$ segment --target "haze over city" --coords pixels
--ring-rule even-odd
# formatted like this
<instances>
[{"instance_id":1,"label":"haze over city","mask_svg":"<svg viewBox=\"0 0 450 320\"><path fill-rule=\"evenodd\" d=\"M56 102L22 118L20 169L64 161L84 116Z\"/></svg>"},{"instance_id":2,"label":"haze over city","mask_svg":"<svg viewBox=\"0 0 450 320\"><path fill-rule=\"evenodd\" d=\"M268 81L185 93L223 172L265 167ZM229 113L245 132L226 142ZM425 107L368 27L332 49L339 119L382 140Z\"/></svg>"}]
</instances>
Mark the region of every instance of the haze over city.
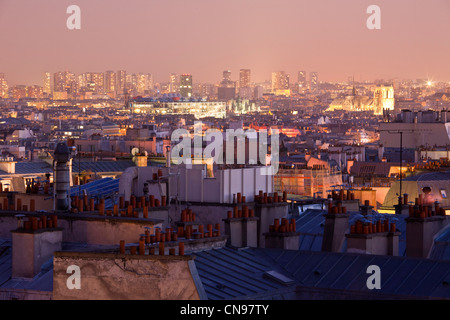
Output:
<instances>
[{"instance_id":1,"label":"haze over city","mask_svg":"<svg viewBox=\"0 0 450 320\"><path fill-rule=\"evenodd\" d=\"M415 0L387 1L376 1L381 9L381 30L370 30L366 28L367 8L373 1L341 0L306 1L302 0L270 1L232 0L219 2L204 0L182 1L178 0L164 1L86 1L62 1L0 0L0 26L2 42L0 60L0 68L11 84L41 84L43 71L69 70L75 73L124 69L130 72L151 73L156 81L166 81L171 73L192 73L196 82L217 82L223 70L231 70L236 78L240 68L252 69L252 81L270 80L271 71L284 70L293 75L299 70L318 71L322 81L345 81L350 74L358 80L385 78L425 78L442 81L450 80L450 69L442 63L450 53L450 43L444 40L450 29L450 20L447 16L450 9L450 3L445 0L419 1ZM67 6L77 4L81 10L81 30L66 29Z\"/></svg>"}]
</instances>

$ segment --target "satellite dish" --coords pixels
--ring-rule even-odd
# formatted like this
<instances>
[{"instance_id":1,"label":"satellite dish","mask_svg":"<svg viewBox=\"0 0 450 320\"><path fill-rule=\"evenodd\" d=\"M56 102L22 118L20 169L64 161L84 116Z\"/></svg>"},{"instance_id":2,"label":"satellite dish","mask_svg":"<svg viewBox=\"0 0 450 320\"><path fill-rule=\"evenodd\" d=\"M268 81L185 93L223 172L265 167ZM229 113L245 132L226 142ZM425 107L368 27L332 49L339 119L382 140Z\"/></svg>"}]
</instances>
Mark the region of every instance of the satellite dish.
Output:
<instances>
[{"instance_id":1,"label":"satellite dish","mask_svg":"<svg viewBox=\"0 0 450 320\"><path fill-rule=\"evenodd\" d=\"M137 147L134 148L131 150L131 154L134 156L139 153L139 148L135 148Z\"/></svg>"}]
</instances>

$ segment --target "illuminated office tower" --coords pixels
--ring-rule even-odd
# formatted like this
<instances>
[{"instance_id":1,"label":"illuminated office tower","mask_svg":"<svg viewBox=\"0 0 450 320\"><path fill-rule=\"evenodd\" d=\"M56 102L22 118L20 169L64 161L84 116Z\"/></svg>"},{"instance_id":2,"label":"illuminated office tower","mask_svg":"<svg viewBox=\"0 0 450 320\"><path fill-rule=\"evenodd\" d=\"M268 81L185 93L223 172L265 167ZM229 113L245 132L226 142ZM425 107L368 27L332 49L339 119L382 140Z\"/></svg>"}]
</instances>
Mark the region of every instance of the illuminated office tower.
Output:
<instances>
[{"instance_id":1,"label":"illuminated office tower","mask_svg":"<svg viewBox=\"0 0 450 320\"><path fill-rule=\"evenodd\" d=\"M87 87L89 91L93 92L95 94L104 94L105 92L105 78L103 73L96 73L88 72L90 73L86 73L86 87Z\"/></svg>"},{"instance_id":2,"label":"illuminated office tower","mask_svg":"<svg viewBox=\"0 0 450 320\"><path fill-rule=\"evenodd\" d=\"M137 92L138 79L138 75L134 74L127 74L126 77L126 85L128 89L132 94L136 94Z\"/></svg>"},{"instance_id":3,"label":"illuminated office tower","mask_svg":"<svg viewBox=\"0 0 450 320\"><path fill-rule=\"evenodd\" d=\"M54 83L53 87L55 92L61 92L65 91L65 80L64 73L62 72L55 72L54 75L53 79Z\"/></svg>"},{"instance_id":4,"label":"illuminated office tower","mask_svg":"<svg viewBox=\"0 0 450 320\"><path fill-rule=\"evenodd\" d=\"M141 73L137 75L136 74L136 78L134 85L138 94L140 95L144 95L147 91L153 89L153 84L152 75L150 74L145 74ZM134 82L134 79L131 80Z\"/></svg>"},{"instance_id":5,"label":"illuminated office tower","mask_svg":"<svg viewBox=\"0 0 450 320\"><path fill-rule=\"evenodd\" d=\"M272 92L274 93L278 90L288 90L289 88L289 75L287 74L283 71L275 71L277 72L272 72Z\"/></svg>"},{"instance_id":6,"label":"illuminated office tower","mask_svg":"<svg viewBox=\"0 0 450 320\"><path fill-rule=\"evenodd\" d=\"M93 80L95 84L95 93L98 94L104 94L105 90L104 92L105 85L104 74L102 73L94 73L93 76Z\"/></svg>"},{"instance_id":7,"label":"illuminated office tower","mask_svg":"<svg viewBox=\"0 0 450 320\"><path fill-rule=\"evenodd\" d=\"M77 84L78 90L82 90L80 89L83 88L87 87L87 77L86 73L82 73L84 74L79 74L77 77Z\"/></svg>"},{"instance_id":8,"label":"illuminated office tower","mask_svg":"<svg viewBox=\"0 0 450 320\"><path fill-rule=\"evenodd\" d=\"M179 92L180 80L180 76L176 74L171 74L169 84L169 92L172 93L177 93Z\"/></svg>"},{"instance_id":9,"label":"illuminated office tower","mask_svg":"<svg viewBox=\"0 0 450 320\"><path fill-rule=\"evenodd\" d=\"M51 93L51 76L50 72L45 72L43 78L43 93L46 95L50 95Z\"/></svg>"},{"instance_id":10,"label":"illuminated office tower","mask_svg":"<svg viewBox=\"0 0 450 320\"><path fill-rule=\"evenodd\" d=\"M201 96L204 97L211 98L214 94L214 89L216 87L212 84L203 84L201 90Z\"/></svg>"},{"instance_id":11,"label":"illuminated office tower","mask_svg":"<svg viewBox=\"0 0 450 320\"><path fill-rule=\"evenodd\" d=\"M152 91L154 88L153 78L152 74L146 74L146 90Z\"/></svg>"},{"instance_id":12,"label":"illuminated office tower","mask_svg":"<svg viewBox=\"0 0 450 320\"><path fill-rule=\"evenodd\" d=\"M192 96L193 95L195 97L201 97L202 93L202 84L200 83L197 83L193 84Z\"/></svg>"},{"instance_id":13,"label":"illuminated office tower","mask_svg":"<svg viewBox=\"0 0 450 320\"><path fill-rule=\"evenodd\" d=\"M137 77L137 93L140 94L144 94L147 87L147 80L146 75L142 74L138 74Z\"/></svg>"},{"instance_id":14,"label":"illuminated office tower","mask_svg":"<svg viewBox=\"0 0 450 320\"><path fill-rule=\"evenodd\" d=\"M318 72L311 72L310 75L310 90L313 92L317 92L319 88Z\"/></svg>"},{"instance_id":15,"label":"illuminated office tower","mask_svg":"<svg viewBox=\"0 0 450 320\"><path fill-rule=\"evenodd\" d=\"M32 86L30 86L26 87L26 96L30 98L33 98L40 99L44 97L43 88L43 87L36 85Z\"/></svg>"},{"instance_id":16,"label":"illuminated office tower","mask_svg":"<svg viewBox=\"0 0 450 320\"><path fill-rule=\"evenodd\" d=\"M250 69L242 69L240 70L239 79L239 97L242 99L253 99L253 91L251 87L251 73Z\"/></svg>"},{"instance_id":17,"label":"illuminated office tower","mask_svg":"<svg viewBox=\"0 0 450 320\"><path fill-rule=\"evenodd\" d=\"M123 94L126 84L126 71L124 70L121 70L117 71L117 79L116 83L117 93L119 94Z\"/></svg>"},{"instance_id":18,"label":"illuminated office tower","mask_svg":"<svg viewBox=\"0 0 450 320\"><path fill-rule=\"evenodd\" d=\"M230 70L227 70L223 71L223 81L231 81L231 72Z\"/></svg>"},{"instance_id":19,"label":"illuminated office tower","mask_svg":"<svg viewBox=\"0 0 450 320\"><path fill-rule=\"evenodd\" d=\"M23 85L16 85L11 88L11 92L12 98L16 101L18 101L20 99L27 97L27 86Z\"/></svg>"},{"instance_id":20,"label":"illuminated office tower","mask_svg":"<svg viewBox=\"0 0 450 320\"><path fill-rule=\"evenodd\" d=\"M231 71L227 70L223 72L223 78L218 88L218 100L226 101L230 100L235 99L236 91L236 84L235 82L231 80Z\"/></svg>"},{"instance_id":21,"label":"illuminated office tower","mask_svg":"<svg viewBox=\"0 0 450 320\"><path fill-rule=\"evenodd\" d=\"M54 81L54 91L57 92L61 92L65 91L66 85L66 72L55 72L54 75L53 79Z\"/></svg>"},{"instance_id":22,"label":"illuminated office tower","mask_svg":"<svg viewBox=\"0 0 450 320\"><path fill-rule=\"evenodd\" d=\"M82 80L84 83L84 87L86 87L88 91L92 92L93 94L95 91L95 81L92 79L94 78L92 74L93 73L85 73L84 75L84 79Z\"/></svg>"},{"instance_id":23,"label":"illuminated office tower","mask_svg":"<svg viewBox=\"0 0 450 320\"><path fill-rule=\"evenodd\" d=\"M8 98L8 84L5 78L3 73L0 73L0 97L3 98Z\"/></svg>"},{"instance_id":24,"label":"illuminated office tower","mask_svg":"<svg viewBox=\"0 0 450 320\"><path fill-rule=\"evenodd\" d=\"M239 87L242 88L250 87L251 75L251 70L249 69L240 69L239 80Z\"/></svg>"},{"instance_id":25,"label":"illuminated office tower","mask_svg":"<svg viewBox=\"0 0 450 320\"><path fill-rule=\"evenodd\" d=\"M116 75L114 71L106 71L105 74L105 93L110 94L115 93L116 91Z\"/></svg>"},{"instance_id":26,"label":"illuminated office tower","mask_svg":"<svg viewBox=\"0 0 450 320\"><path fill-rule=\"evenodd\" d=\"M306 75L306 71L298 71L298 76L297 83L299 92L301 92L307 89L307 82Z\"/></svg>"},{"instance_id":27,"label":"illuminated office tower","mask_svg":"<svg viewBox=\"0 0 450 320\"><path fill-rule=\"evenodd\" d=\"M65 71L63 72L58 72L54 73L54 84L53 91L56 92L67 92L67 94L71 94L75 93L76 86L75 75L69 71Z\"/></svg>"},{"instance_id":28,"label":"illuminated office tower","mask_svg":"<svg viewBox=\"0 0 450 320\"><path fill-rule=\"evenodd\" d=\"M192 75L190 74L182 74L180 78L180 93L182 97L189 98L192 96L192 87L193 89L192 82Z\"/></svg>"}]
</instances>

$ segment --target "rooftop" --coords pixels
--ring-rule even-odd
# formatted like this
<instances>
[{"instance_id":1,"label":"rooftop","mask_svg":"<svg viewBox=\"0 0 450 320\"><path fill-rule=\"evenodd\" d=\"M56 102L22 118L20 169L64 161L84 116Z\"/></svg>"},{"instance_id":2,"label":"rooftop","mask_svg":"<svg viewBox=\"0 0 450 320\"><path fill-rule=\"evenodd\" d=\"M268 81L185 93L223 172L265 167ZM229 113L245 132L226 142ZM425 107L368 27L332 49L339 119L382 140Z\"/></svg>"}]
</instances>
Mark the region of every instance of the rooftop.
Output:
<instances>
[{"instance_id":1,"label":"rooftop","mask_svg":"<svg viewBox=\"0 0 450 320\"><path fill-rule=\"evenodd\" d=\"M207 296L208 300L237 299L272 299L283 300L302 299L306 297L325 298L341 298L345 296L352 299L364 298L375 299L425 299L450 299L450 261L343 253L312 252L292 250L247 248L235 249L225 247L193 253L194 262ZM0 238L0 293L11 288L51 292L53 288L53 267L51 258L42 267L41 272L31 280L21 279L11 279L11 263L12 253L10 240ZM383 272L381 289L375 292L368 289L366 283L368 277L366 270L369 265L379 265ZM113 248L104 246L96 246L74 243L63 243L63 251L101 251L106 252Z\"/></svg>"},{"instance_id":2,"label":"rooftop","mask_svg":"<svg viewBox=\"0 0 450 320\"><path fill-rule=\"evenodd\" d=\"M87 160L79 161L74 158L72 165L72 169L74 173L86 171L90 171L95 173L104 172L121 172L125 171L128 167L135 166L134 162L130 160L104 161L85 161ZM15 174L38 174L53 173L52 167L49 163L42 161L37 162L17 162L15 165ZM4 171L0 170L0 176L12 175Z\"/></svg>"},{"instance_id":3,"label":"rooftop","mask_svg":"<svg viewBox=\"0 0 450 320\"><path fill-rule=\"evenodd\" d=\"M315 209L307 209L296 218L296 231L300 233L300 239L299 250L304 251L320 252L322 248L322 244L325 219L324 215L327 214L327 210ZM399 239L399 256L405 256L406 252L406 219L409 215L378 215L383 216L389 219L395 219L397 231L401 232ZM359 212L348 212L349 216L349 227L360 214ZM342 253L346 251L346 240L342 249Z\"/></svg>"},{"instance_id":4,"label":"rooftop","mask_svg":"<svg viewBox=\"0 0 450 320\"><path fill-rule=\"evenodd\" d=\"M450 171L446 171L444 172L429 172L418 175L416 175L410 176L404 179L404 181L450 181Z\"/></svg>"}]
</instances>

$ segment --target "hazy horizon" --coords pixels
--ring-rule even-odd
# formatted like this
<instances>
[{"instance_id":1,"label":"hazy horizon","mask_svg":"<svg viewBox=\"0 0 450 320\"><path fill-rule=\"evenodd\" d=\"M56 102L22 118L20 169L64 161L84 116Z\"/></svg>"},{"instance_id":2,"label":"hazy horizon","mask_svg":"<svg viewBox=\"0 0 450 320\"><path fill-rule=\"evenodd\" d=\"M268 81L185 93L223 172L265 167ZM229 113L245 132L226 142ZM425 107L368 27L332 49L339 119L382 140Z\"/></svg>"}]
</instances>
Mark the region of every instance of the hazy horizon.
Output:
<instances>
[{"instance_id":1,"label":"hazy horizon","mask_svg":"<svg viewBox=\"0 0 450 320\"><path fill-rule=\"evenodd\" d=\"M450 81L450 67L444 63L450 54L450 43L446 37L450 29L450 2L446 0L374 0L320 0L230 0L223 2L204 0L153 0L107 0L41 0L0 0L0 69L10 84L41 85L43 73L69 70L75 73L125 70L129 73L151 73L156 82L167 82L171 73L192 73L194 82L214 83L222 79L222 71L231 70L233 80L238 80L240 68L251 69L252 83L270 80L272 71L284 70L291 75L291 81L297 81L297 71L318 72L320 81L344 82L353 74L356 80L394 79L431 79L437 81ZM373 3L381 7L381 30L370 30L366 28L367 7ZM81 30L67 30L67 7L74 4L81 8Z\"/></svg>"}]
</instances>

